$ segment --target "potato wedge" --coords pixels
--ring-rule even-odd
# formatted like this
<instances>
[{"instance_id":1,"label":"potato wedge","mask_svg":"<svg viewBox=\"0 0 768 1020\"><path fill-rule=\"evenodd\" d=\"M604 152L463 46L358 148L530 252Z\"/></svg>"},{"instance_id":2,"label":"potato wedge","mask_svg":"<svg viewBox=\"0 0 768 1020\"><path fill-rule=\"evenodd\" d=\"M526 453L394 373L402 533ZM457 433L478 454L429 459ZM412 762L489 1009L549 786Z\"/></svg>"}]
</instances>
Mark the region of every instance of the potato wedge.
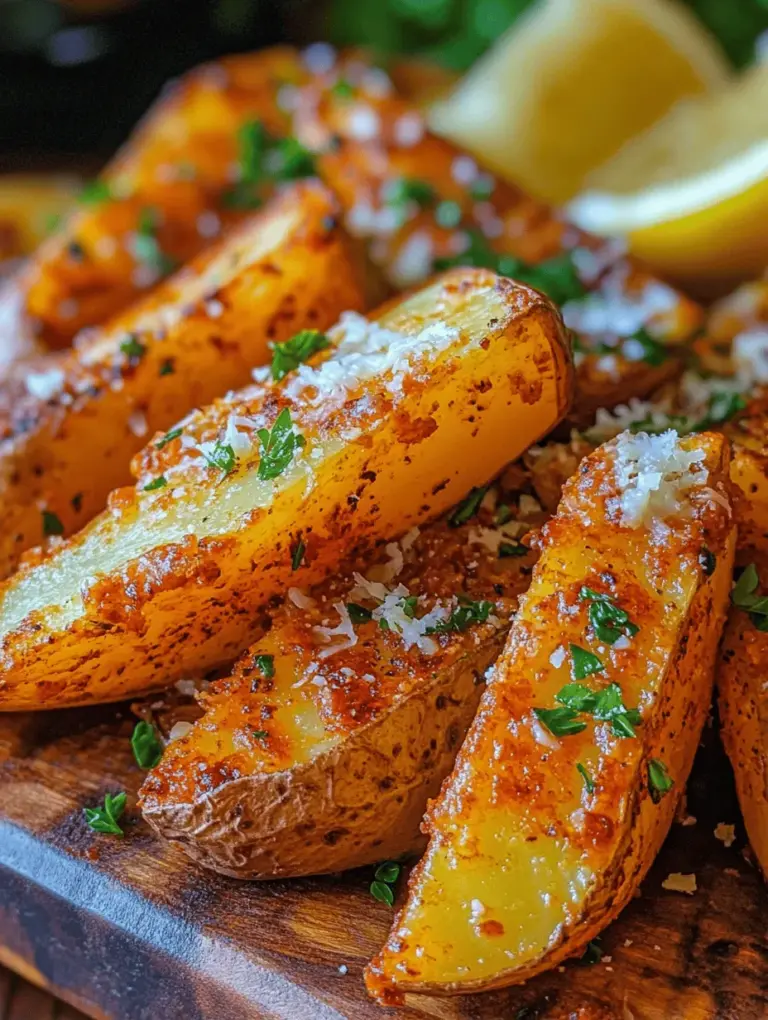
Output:
<instances>
[{"instance_id":1,"label":"potato wedge","mask_svg":"<svg viewBox=\"0 0 768 1020\"><path fill-rule=\"evenodd\" d=\"M96 183L83 195L79 208L6 285L0 300L5 312L0 333L0 354L8 344L17 351L21 334L30 348L37 339L50 348L66 347L81 328L98 325L133 302L173 268L195 256L221 231L240 219L270 192L275 182L255 183L248 196L238 199L233 172L243 154L237 131L256 119L273 132L286 134L286 117L277 104L278 91L306 74L295 51L277 47L254 55L232 57L194 69L163 95ZM284 173L282 180L308 173Z\"/></svg>"},{"instance_id":2,"label":"potato wedge","mask_svg":"<svg viewBox=\"0 0 768 1020\"><path fill-rule=\"evenodd\" d=\"M656 438L626 433L589 456L566 488L556 517L544 527L540 560L451 775L427 817L429 848L410 878L407 900L383 949L367 970L368 989L387 1001L408 991L454 994L519 983L579 952L630 900L665 837L689 773L709 706L715 654L728 599L735 537L727 495L728 446L721 436L706 434L680 441L672 431Z\"/></svg>"},{"instance_id":3,"label":"potato wedge","mask_svg":"<svg viewBox=\"0 0 768 1020\"><path fill-rule=\"evenodd\" d=\"M476 710L485 672L502 649L517 597L527 587L535 555L518 539L544 517L541 513L516 520L515 497L495 486L475 511L483 492L475 491L442 521L412 531L399 543L388 543L383 560L363 572L336 577L306 594L295 589L271 617L269 629L237 663L232 676L213 684L203 701L205 716L188 735L170 744L162 760L145 781L141 796L144 816L160 835L179 843L190 856L207 867L242 879L285 877L347 870L424 847L419 828L428 797L436 795ZM495 525L497 503L504 509L504 525Z\"/></svg>"},{"instance_id":4,"label":"potato wedge","mask_svg":"<svg viewBox=\"0 0 768 1020\"><path fill-rule=\"evenodd\" d=\"M331 347L276 383L264 367L256 384L193 414L135 458L136 488L113 492L107 511L35 564L26 564L0 588L0 708L9 710L117 699L232 660L258 632L258 608L290 587L298 542L306 547L299 579L309 585L328 575L351 549L403 531L445 510L473 485L483 483L563 416L572 392L567 337L555 309L540 295L483 270L455 271L383 313L374 323L353 312L343 318L331 337Z\"/></svg>"},{"instance_id":5,"label":"potato wedge","mask_svg":"<svg viewBox=\"0 0 768 1020\"><path fill-rule=\"evenodd\" d=\"M54 228L55 221L70 212L82 187L82 181L76 177L59 174L1 174L0 179L0 260L17 257L31 253L35 248Z\"/></svg>"},{"instance_id":6,"label":"potato wedge","mask_svg":"<svg viewBox=\"0 0 768 1020\"><path fill-rule=\"evenodd\" d=\"M46 534L69 535L103 509L110 490L131 483L130 461L154 432L167 429L188 411L251 381L251 369L272 357L268 344L286 340L303 327L323 330L334 323L343 310L361 310L364 300L352 259L336 222L337 205L328 191L315 182L292 186L135 306L86 337L67 354L53 354L15 366L0 387L0 482L4 496L0 512L0 578L8 575L25 550L42 542Z\"/></svg>"},{"instance_id":7,"label":"potato wedge","mask_svg":"<svg viewBox=\"0 0 768 1020\"><path fill-rule=\"evenodd\" d=\"M396 93L385 73L352 54L335 60L331 49L312 47L303 55L283 49L234 58L193 73L170 100L163 101L105 178L132 195L84 210L33 262L22 302L28 318L38 319L45 342L60 345L81 325L97 321L132 298L147 277L127 244L145 208L157 210L156 238L161 252L187 259L200 247L195 225L202 217L228 223L243 210L231 210L232 168L238 161L238 130L257 119L274 135L287 136L296 172L316 170L341 199L347 228L365 247L376 270L369 278L370 293L380 298L383 285L399 289L419 284L448 263L486 267L542 289L562 307L567 325L579 332L579 396L572 415L577 423L591 422L595 409L647 395L683 367L673 348L688 339L702 324L702 309L637 266L616 242L597 239L579 231L546 206L487 173L457 147L426 132L422 115ZM68 252L73 241L88 254L84 262L73 267ZM178 173L200 163L195 180L178 183ZM262 172L257 193L265 195L276 182ZM115 248L106 261L98 252Z\"/></svg>"},{"instance_id":8,"label":"potato wedge","mask_svg":"<svg viewBox=\"0 0 768 1020\"><path fill-rule=\"evenodd\" d=\"M750 844L764 875L768 881L768 686L766 682L766 663L768 659L768 633L759 629L744 609L732 607L724 633L717 675L718 700L722 740L733 768L738 798ZM763 578L768 577L768 564L765 557L760 573ZM761 585L755 593L765 597L765 586Z\"/></svg>"}]
</instances>

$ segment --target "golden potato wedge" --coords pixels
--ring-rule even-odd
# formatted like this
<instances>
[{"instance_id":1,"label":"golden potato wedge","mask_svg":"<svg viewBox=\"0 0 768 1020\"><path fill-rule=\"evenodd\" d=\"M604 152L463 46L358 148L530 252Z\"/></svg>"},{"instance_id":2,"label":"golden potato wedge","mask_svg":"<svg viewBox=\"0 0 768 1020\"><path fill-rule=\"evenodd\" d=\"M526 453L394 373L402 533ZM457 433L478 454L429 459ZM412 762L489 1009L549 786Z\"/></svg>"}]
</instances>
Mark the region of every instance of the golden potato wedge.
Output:
<instances>
[{"instance_id":1,"label":"golden potato wedge","mask_svg":"<svg viewBox=\"0 0 768 1020\"><path fill-rule=\"evenodd\" d=\"M340 197L349 231L364 244L380 278L368 281L372 293L382 297L381 284L399 288L417 285L448 263L481 266L538 287L562 306L567 325L579 333L580 396L574 409L574 421L589 422L596 408L647 395L682 367L669 347L688 339L702 324L702 310L629 260L620 245L590 237L511 185L494 179L457 147L426 132L422 115L397 94L386 74L353 54L336 59L328 47L312 47L303 55L282 49L228 60L193 73L171 99L164 101L105 177L117 193L131 195L85 210L32 263L20 300L28 319L38 319L44 341L59 345L84 324L96 322L131 299L149 279L131 247L143 209L156 210L155 238L160 253L186 260L199 248L198 222L230 222L243 211L229 208L243 181L232 181L232 167L244 169L237 134L258 119L271 134L284 136L294 173L316 170ZM259 157L258 195L266 195L275 183L263 137ZM73 267L72 242L88 256ZM201 166L192 181L182 181L190 164Z\"/></svg>"},{"instance_id":2,"label":"golden potato wedge","mask_svg":"<svg viewBox=\"0 0 768 1020\"><path fill-rule=\"evenodd\" d=\"M0 333L0 352L9 343L17 351L19 334L31 345L38 339L51 348L66 347L81 328L99 324L126 307L168 272L196 255L222 230L240 219L271 191L275 181L253 182L246 196L237 196L236 168L243 154L238 132L244 124L258 120L271 132L286 134L286 117L276 101L280 89L302 77L302 64L293 50L277 48L252 55L231 57L193 70L163 95L125 146L83 196L79 208L6 285L0 300L5 312ZM297 174L296 163L280 177L307 176L306 168Z\"/></svg>"},{"instance_id":3,"label":"golden potato wedge","mask_svg":"<svg viewBox=\"0 0 768 1020\"><path fill-rule=\"evenodd\" d=\"M766 681L766 664L768 660L768 633L757 628L765 623L763 617L751 618L749 612L742 608L732 607L724 633L717 675L718 700L722 739L734 772L737 794L750 844L764 875L768 880L768 685ZM768 566L764 557L761 573L763 578L768 577ZM766 588L762 585L753 593L765 597Z\"/></svg>"},{"instance_id":4,"label":"golden potato wedge","mask_svg":"<svg viewBox=\"0 0 768 1020\"><path fill-rule=\"evenodd\" d=\"M470 486L486 482L513 456L551 429L566 411L572 384L567 338L558 314L542 296L482 270L453 271L372 321L352 312L332 331L330 348L276 382L264 367L254 385L191 415L135 458L136 488L113 492L107 512L35 563L26 564L0 588L0 708L9 710L117 699L232 660L258 632L258 608L290 587L298 542L306 547L300 580L309 585L327 576L353 547L404 531L452 505Z\"/></svg>"},{"instance_id":5,"label":"golden potato wedge","mask_svg":"<svg viewBox=\"0 0 768 1020\"><path fill-rule=\"evenodd\" d=\"M286 340L302 326L322 330L334 323L343 310L361 310L364 302L355 267L336 222L337 207L330 193L315 181L291 187L139 303L86 337L68 353L55 353L15 366L0 387L0 482L4 498L0 510L0 578L8 575L25 550L42 542L46 534L69 535L103 509L110 490L131 483L130 460L154 432L167 429L185 413L251 381L251 369L271 358L270 344Z\"/></svg>"},{"instance_id":6,"label":"golden potato wedge","mask_svg":"<svg viewBox=\"0 0 768 1020\"><path fill-rule=\"evenodd\" d=\"M428 797L436 795L477 708L485 672L501 650L518 595L527 587L535 555L518 539L543 518L541 513L519 517L515 497L494 486L486 495L476 489L445 519L386 546L386 555L372 568L334 578L306 594L295 588L271 618L268 630L237 663L232 677L216 682L202 700L206 715L187 735L171 743L162 760L145 781L140 798L145 817L160 835L177 842L199 863L235 877L252 879L334 872L398 856L423 846L419 828Z\"/></svg>"},{"instance_id":7,"label":"golden potato wedge","mask_svg":"<svg viewBox=\"0 0 768 1020\"><path fill-rule=\"evenodd\" d=\"M735 537L727 491L728 445L713 433L681 440L672 431L656 437L626 433L589 456L566 488L557 514L544 528L539 562L452 773L426 818L430 846L410 878L407 900L384 947L367 972L369 990L386 1001L410 991L453 994L519 983L577 953L627 904L650 865L672 821L709 708L715 654L728 599Z\"/></svg>"}]
</instances>

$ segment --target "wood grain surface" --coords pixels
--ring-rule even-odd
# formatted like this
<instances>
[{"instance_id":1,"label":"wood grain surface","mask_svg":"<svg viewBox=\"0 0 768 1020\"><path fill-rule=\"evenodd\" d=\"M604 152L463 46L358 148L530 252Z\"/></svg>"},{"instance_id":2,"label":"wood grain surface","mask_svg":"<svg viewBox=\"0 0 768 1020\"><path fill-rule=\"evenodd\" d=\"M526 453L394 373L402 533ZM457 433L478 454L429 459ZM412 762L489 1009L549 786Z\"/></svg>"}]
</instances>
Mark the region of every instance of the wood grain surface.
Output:
<instances>
[{"instance_id":1,"label":"wood grain surface","mask_svg":"<svg viewBox=\"0 0 768 1020\"><path fill-rule=\"evenodd\" d=\"M361 969L385 936L392 912L369 896L370 871L303 881L245 884L206 873L152 836L132 805L123 840L93 833L85 826L81 808L98 803L106 791L128 790L130 806L143 776L131 757L129 738L134 720L126 707L107 707L0 718L0 961L93 1016L130 1020L243 1020L253 1017L295 1020L386 1018L456 1020L710 1020L757 1020L768 1016L768 892L743 852L745 836L737 823L737 842L728 849L713 836L716 823L738 821L731 776L713 730L708 731L689 789L688 811L697 824L676 824L641 893L602 937L603 961L590 967L574 962L519 989L455 999L408 998L405 1007L386 1011L366 1000ZM661 883L670 872L695 873L699 890L691 896L664 890ZM38 1020L28 1009L17 1020Z\"/></svg>"},{"instance_id":2,"label":"wood grain surface","mask_svg":"<svg viewBox=\"0 0 768 1020\"><path fill-rule=\"evenodd\" d=\"M72 1007L56 999L49 993L32 985L8 969L0 966L0 1020L85 1020L84 1015Z\"/></svg>"}]
</instances>

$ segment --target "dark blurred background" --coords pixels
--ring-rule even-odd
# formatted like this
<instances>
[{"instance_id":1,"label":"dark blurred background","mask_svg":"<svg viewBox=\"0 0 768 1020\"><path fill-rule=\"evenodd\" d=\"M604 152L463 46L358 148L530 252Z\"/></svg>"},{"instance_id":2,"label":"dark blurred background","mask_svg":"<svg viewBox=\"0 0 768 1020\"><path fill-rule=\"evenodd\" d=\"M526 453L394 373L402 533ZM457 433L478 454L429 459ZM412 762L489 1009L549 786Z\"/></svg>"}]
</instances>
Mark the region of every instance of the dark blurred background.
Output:
<instances>
[{"instance_id":1,"label":"dark blurred background","mask_svg":"<svg viewBox=\"0 0 768 1020\"><path fill-rule=\"evenodd\" d=\"M240 51L282 41L302 43L321 38L343 45L361 43L375 48L383 61L391 53L419 54L457 70L466 69L534 0L246 0L0 0L0 171L56 165L95 166L119 144L166 80L203 60L227 52ZM688 0L690 6L720 41L736 67L752 62L761 35L768 30L768 0Z\"/></svg>"}]
</instances>

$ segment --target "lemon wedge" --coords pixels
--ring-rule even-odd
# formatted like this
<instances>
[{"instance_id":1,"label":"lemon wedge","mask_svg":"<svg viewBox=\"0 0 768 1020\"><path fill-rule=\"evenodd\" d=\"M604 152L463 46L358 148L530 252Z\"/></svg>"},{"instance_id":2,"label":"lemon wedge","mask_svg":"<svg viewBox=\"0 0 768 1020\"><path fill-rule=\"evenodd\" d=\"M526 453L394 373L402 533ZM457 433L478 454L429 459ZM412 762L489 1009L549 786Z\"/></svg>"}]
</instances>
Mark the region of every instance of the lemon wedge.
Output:
<instances>
[{"instance_id":1,"label":"lemon wedge","mask_svg":"<svg viewBox=\"0 0 768 1020\"><path fill-rule=\"evenodd\" d=\"M552 202L562 202L581 190L587 173L616 153L625 141L655 123L678 99L720 88L729 78L728 64L717 43L686 8L671 0L547 0L532 7L467 74L451 93L434 104L429 115L432 130L473 151L487 166L519 183L535 195Z\"/></svg>"},{"instance_id":2,"label":"lemon wedge","mask_svg":"<svg viewBox=\"0 0 768 1020\"><path fill-rule=\"evenodd\" d=\"M570 203L569 213L581 227L600 234L625 236L633 253L676 281L698 290L720 289L768 267L768 64L755 66L719 94L680 103L653 127L627 144L619 154L589 175L588 190Z\"/></svg>"}]
</instances>

